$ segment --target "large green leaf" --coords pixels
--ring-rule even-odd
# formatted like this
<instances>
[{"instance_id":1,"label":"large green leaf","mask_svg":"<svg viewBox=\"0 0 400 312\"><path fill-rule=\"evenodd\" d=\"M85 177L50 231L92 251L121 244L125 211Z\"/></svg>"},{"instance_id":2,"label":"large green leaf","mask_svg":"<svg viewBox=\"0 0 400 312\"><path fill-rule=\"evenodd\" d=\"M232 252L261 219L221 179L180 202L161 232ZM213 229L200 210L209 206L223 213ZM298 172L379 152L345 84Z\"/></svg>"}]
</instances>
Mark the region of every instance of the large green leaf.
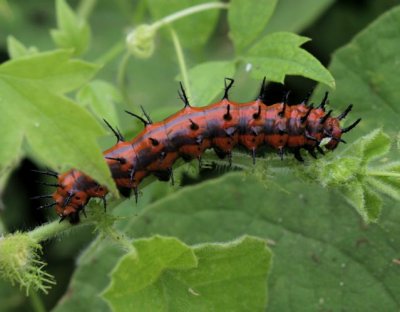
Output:
<instances>
[{"instance_id":1,"label":"large green leaf","mask_svg":"<svg viewBox=\"0 0 400 312\"><path fill-rule=\"evenodd\" d=\"M131 201L124 202L115 212L127 218L117 227L124 233L132 237L145 237L158 234L178 237L189 244L211 241L227 241L244 234L256 235L268 240L275 256L269 284L269 311L286 311L295 306L297 311L348 309L352 311L364 311L375 309L387 311L396 310L400 305L397 269L391 260L398 258L400 230L397 225L400 220L400 211L398 203L387 205L383 211L379 225L362 226L358 214L338 194L314 185L307 185L284 172L268 189L256 179L235 173L192 187L187 187L160 201L148 206L138 215ZM97 276L106 274L112 266L109 262L118 260L117 256L103 260L104 255L112 254L113 247L107 246L99 252L92 249L84 254L73 278L69 295L55 311L66 311L79 301L86 302L95 297L107 284L104 280L100 283ZM94 298L93 303L98 305L100 300ZM277 185L286 185L284 190Z\"/></svg>"},{"instance_id":2,"label":"large green leaf","mask_svg":"<svg viewBox=\"0 0 400 312\"><path fill-rule=\"evenodd\" d=\"M274 33L266 36L257 42L247 53L244 60L251 65L251 73L253 77L260 79L266 76L269 80L283 83L286 75L300 75L323 83L331 87L335 87L335 81L327 69L313 56L305 50L299 47L310 39L291 33L280 32L282 33Z\"/></svg>"},{"instance_id":3,"label":"large green leaf","mask_svg":"<svg viewBox=\"0 0 400 312\"><path fill-rule=\"evenodd\" d=\"M116 266L112 274L112 282L103 295L114 311L261 311L265 308L266 300L266 279L270 263L271 255L264 240L248 237L226 244L204 244L190 248L175 238L169 238L156 236L149 239L136 240L133 244L135 250L122 258ZM253 266L247 266L250 261Z\"/></svg>"},{"instance_id":4,"label":"large green leaf","mask_svg":"<svg viewBox=\"0 0 400 312\"><path fill-rule=\"evenodd\" d=\"M362 132L366 132L378 127L383 127L385 131L393 135L398 134L398 121L400 117L400 107L398 103L400 96L400 91L398 87L400 80L396 64L400 63L400 57L398 50L400 43L400 5L381 16L359 34L348 44L334 53L329 68L335 78L337 86L336 91L332 94L331 101L335 108L345 107L350 103L354 103L354 116L363 118L361 124L350 135L357 136ZM348 123L352 122L353 118L348 118ZM322 93L321 87L318 93Z\"/></svg>"},{"instance_id":5,"label":"large green leaf","mask_svg":"<svg viewBox=\"0 0 400 312\"><path fill-rule=\"evenodd\" d=\"M189 242L196 242L206 240L225 240L240 233L247 233L264 237L276 242L273 250L276 255L271 282L270 310L277 311L287 310L290 306L303 307L299 310L308 311L316 306L329 310L336 310L343 307L351 307L351 311L364 311L374 307L389 310L399 306L400 301L395 294L400 286L395 274L396 268L391 263L398 253L400 247L393 244L400 231L395 225L400 218L399 203L385 211L380 226L360 227L359 218L350 206L340 199L336 194L312 185L306 185L293 181L293 177L286 177L279 180L279 185L285 185L286 191L279 191L275 188L266 189L252 178L243 181L243 176L235 174L181 192L165 200L148 207L142 216L127 224L126 229L129 235L135 236L156 233L167 235L176 235ZM368 291L372 294L368 301L362 300L367 294L358 291L361 285L368 285ZM290 300L281 294L291 293ZM346 296L335 296L340 293Z\"/></svg>"},{"instance_id":6,"label":"large green leaf","mask_svg":"<svg viewBox=\"0 0 400 312\"><path fill-rule=\"evenodd\" d=\"M0 139L1 148L0 153L0 172L7 169L29 150L37 157L53 167L62 170L73 167L83 170L97 180L113 189L114 185L97 143L97 138L105 132L88 112L70 100L60 94L72 90L90 79L98 67L82 61L71 60L68 51L52 51L18 58L5 63L0 66L0 108L2 112L0 116L0 123L5 130ZM24 138L29 145L29 149L22 150L22 143Z\"/></svg>"},{"instance_id":7,"label":"large green leaf","mask_svg":"<svg viewBox=\"0 0 400 312\"><path fill-rule=\"evenodd\" d=\"M232 0L230 3L230 7L228 13L228 19L230 30L230 35L238 51L240 52L255 40L263 30L268 22L274 11L277 1L278 0L250 0L246 1L238 0Z\"/></svg>"}]
</instances>

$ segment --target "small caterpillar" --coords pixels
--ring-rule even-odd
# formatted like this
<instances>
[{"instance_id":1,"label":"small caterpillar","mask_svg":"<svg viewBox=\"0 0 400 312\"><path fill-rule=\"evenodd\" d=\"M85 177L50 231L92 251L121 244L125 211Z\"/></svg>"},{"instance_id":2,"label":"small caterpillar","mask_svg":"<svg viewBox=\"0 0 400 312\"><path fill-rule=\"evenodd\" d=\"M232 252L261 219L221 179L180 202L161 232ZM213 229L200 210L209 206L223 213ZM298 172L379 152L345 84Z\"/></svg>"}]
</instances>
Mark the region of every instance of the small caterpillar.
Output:
<instances>
[{"instance_id":1,"label":"small caterpillar","mask_svg":"<svg viewBox=\"0 0 400 312\"><path fill-rule=\"evenodd\" d=\"M280 103L265 105L266 89L265 77L262 83L259 95L256 100L240 104L229 100L229 91L233 84L234 80L226 77L224 95L221 101L204 107L191 107L182 85L179 94L184 103L184 108L163 121L154 123L143 109L144 118L130 112L126 112L142 121L145 129L131 140L126 141L119 131L112 128L110 124L104 120L117 139L117 143L103 153L117 187L123 196L129 196L132 189L137 202L138 187L143 179L152 174L162 181L168 181L172 175L172 165L180 157L187 161L196 158L200 160L201 156L206 149L212 148L220 158L228 157L230 163L234 146L241 145L250 151L254 162L258 148L264 146L275 149L282 159L285 151L292 152L297 160L304 161L299 150L304 149L316 158L316 150L323 154L325 153L319 143L325 138L331 139L324 147L328 150L334 150L342 140L341 136L355 127L362 119L358 119L347 128L341 128L339 122L353 109L351 104L338 117L331 117L332 110L325 112L328 93L326 93L319 107L308 105L308 98L298 105L288 105L286 95ZM107 189L80 171L73 169L61 174L50 171L40 171L38 172L56 177L59 182L50 185L57 187L52 195L38 196L34 198L52 198L54 202L41 207L55 206L55 210L62 220L68 218L71 223L79 223L79 215L92 197L103 198L105 208Z\"/></svg>"}]
</instances>

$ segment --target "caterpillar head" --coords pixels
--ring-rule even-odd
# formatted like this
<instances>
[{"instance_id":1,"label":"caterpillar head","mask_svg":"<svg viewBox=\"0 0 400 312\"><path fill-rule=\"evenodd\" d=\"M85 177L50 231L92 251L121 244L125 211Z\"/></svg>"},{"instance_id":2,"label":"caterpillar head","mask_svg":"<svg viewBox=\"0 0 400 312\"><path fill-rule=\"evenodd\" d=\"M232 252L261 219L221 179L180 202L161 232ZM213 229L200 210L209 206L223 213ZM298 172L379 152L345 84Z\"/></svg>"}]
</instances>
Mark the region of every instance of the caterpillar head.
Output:
<instances>
[{"instance_id":1,"label":"caterpillar head","mask_svg":"<svg viewBox=\"0 0 400 312\"><path fill-rule=\"evenodd\" d=\"M325 136L325 137L330 138L330 141L325 145L326 149L330 150L334 150L337 146L339 142L346 143L343 139L341 139L342 134L346 133L353 129L361 120L361 118L357 119L354 123L349 126L345 128L341 128L339 122L340 120L344 118L345 117L340 117L344 114L342 113L339 117L335 118L330 118L326 121L324 130Z\"/></svg>"},{"instance_id":2,"label":"caterpillar head","mask_svg":"<svg viewBox=\"0 0 400 312\"><path fill-rule=\"evenodd\" d=\"M56 203L55 210L59 217L63 220L67 218L69 219L70 223L75 223L79 222L79 213L85 206L89 202L90 197L86 192L82 191L78 191L72 192L74 191L57 190L53 196Z\"/></svg>"},{"instance_id":3,"label":"caterpillar head","mask_svg":"<svg viewBox=\"0 0 400 312\"><path fill-rule=\"evenodd\" d=\"M55 207L56 212L62 220L68 218L71 224L79 222L79 214L87 204L91 197L104 197L107 192L106 188L99 185L92 179L81 172L74 170L72 170L58 177L58 185L57 189L53 194L53 198L56 204Z\"/></svg>"}]
</instances>

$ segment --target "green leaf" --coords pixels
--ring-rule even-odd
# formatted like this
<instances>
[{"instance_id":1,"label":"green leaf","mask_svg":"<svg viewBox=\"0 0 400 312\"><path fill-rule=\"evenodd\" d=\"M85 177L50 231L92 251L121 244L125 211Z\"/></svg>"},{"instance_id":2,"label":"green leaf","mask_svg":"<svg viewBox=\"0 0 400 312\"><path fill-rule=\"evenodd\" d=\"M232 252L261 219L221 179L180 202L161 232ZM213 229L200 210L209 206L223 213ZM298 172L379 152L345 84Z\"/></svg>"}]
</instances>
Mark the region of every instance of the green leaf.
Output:
<instances>
[{"instance_id":1,"label":"green leaf","mask_svg":"<svg viewBox=\"0 0 400 312\"><path fill-rule=\"evenodd\" d=\"M283 31L299 33L304 30L316 20L320 17L322 13L328 9L334 2L334 0L304 0L300 1L286 0L280 0L277 4L274 13L270 19L266 31L268 33L272 33L280 31Z\"/></svg>"},{"instance_id":2,"label":"green leaf","mask_svg":"<svg viewBox=\"0 0 400 312\"><path fill-rule=\"evenodd\" d=\"M282 83L284 82L285 75L300 75L323 83L333 88L335 85L335 81L327 69L312 55L299 46L310 40L308 38L299 36L295 34L282 32L268 35L263 38L254 45L244 57L244 60L250 64L252 68L251 75L255 78L260 79L266 76L269 80Z\"/></svg>"},{"instance_id":3,"label":"green leaf","mask_svg":"<svg viewBox=\"0 0 400 312\"><path fill-rule=\"evenodd\" d=\"M77 100L85 106L91 109L99 119L106 119L114 127L119 125L115 104L117 102L121 102L121 96L118 90L112 85L104 81L99 80L95 80L88 84L83 87L79 92L77 96Z\"/></svg>"},{"instance_id":4,"label":"green leaf","mask_svg":"<svg viewBox=\"0 0 400 312\"><path fill-rule=\"evenodd\" d=\"M347 183L355 178L358 174L362 172L361 164L359 158L355 157L349 157L343 154L342 157L337 157L330 161L326 161L323 159L317 163L315 169L311 169L312 171L317 170L318 172L318 181L324 186L339 186Z\"/></svg>"},{"instance_id":5,"label":"green leaf","mask_svg":"<svg viewBox=\"0 0 400 312\"><path fill-rule=\"evenodd\" d=\"M194 47L202 45L208 40L216 26L220 10L221 9L214 9L197 13L172 23L173 28L177 31L182 44L187 47ZM208 3L210 1L204 0L171 0L167 1L161 0L147 0L146 2L154 22L162 18L187 8L204 3ZM192 26L196 24L196 28ZM167 38L170 38L169 33Z\"/></svg>"},{"instance_id":6,"label":"green leaf","mask_svg":"<svg viewBox=\"0 0 400 312\"><path fill-rule=\"evenodd\" d=\"M22 157L22 151L21 151L24 132L22 128L16 127L14 122L16 122L11 114L9 114L8 109L4 110L5 106L0 99L0 109L4 112L0 116L0 123L4 129L8 129L6 134L0 135L0 144L4 147L0 149L0 176L5 176L9 174L12 169L16 167L19 161ZM2 178L1 180L2 184L5 182Z\"/></svg>"},{"instance_id":7,"label":"green leaf","mask_svg":"<svg viewBox=\"0 0 400 312\"><path fill-rule=\"evenodd\" d=\"M0 67L0 77L2 76L20 80L28 83L39 84L44 88L56 93L63 93L71 91L81 86L97 72L99 66L84 61L71 59L71 52L60 50L54 50L56 51L44 52L23 57L3 63Z\"/></svg>"},{"instance_id":8,"label":"green leaf","mask_svg":"<svg viewBox=\"0 0 400 312\"><path fill-rule=\"evenodd\" d=\"M208 62L200 64L194 67L189 70L189 79L191 87L192 93L192 99L190 99L191 105L196 106L201 106L208 105L219 94L221 94L221 85L215 82L220 81L222 82L225 77L233 77L235 70L235 64L232 62L226 61L217 61L213 62ZM210 75L214 78L210 79Z\"/></svg>"},{"instance_id":9,"label":"green leaf","mask_svg":"<svg viewBox=\"0 0 400 312\"><path fill-rule=\"evenodd\" d=\"M374 176L370 177L368 177L366 181L370 186L370 187L387 195L397 200L400 200L400 176L396 177Z\"/></svg>"},{"instance_id":10,"label":"green leaf","mask_svg":"<svg viewBox=\"0 0 400 312\"><path fill-rule=\"evenodd\" d=\"M376 222L382 205L382 200L374 191L380 192L388 195L395 199L400 199L399 190L400 192L400 175L395 172L398 165L397 163L382 165L371 166L371 162L378 157L383 158L390 151L390 139L381 129L377 129L348 145L348 147L335 156L328 156L316 162L316 166L305 167L299 170L308 175L311 179L315 179L324 186L335 187L339 186L343 194L351 205L360 213L365 222ZM387 162L387 158L382 160Z\"/></svg>"},{"instance_id":11,"label":"green leaf","mask_svg":"<svg viewBox=\"0 0 400 312\"><path fill-rule=\"evenodd\" d=\"M22 43L12 36L7 36L7 41L8 53L11 59L14 59L29 55L31 55L37 53L38 51L36 47L32 47L28 48L23 45L23 43Z\"/></svg>"},{"instance_id":12,"label":"green leaf","mask_svg":"<svg viewBox=\"0 0 400 312\"><path fill-rule=\"evenodd\" d=\"M89 45L90 37L90 29L86 22L77 16L68 5L65 0L57 0L56 3L57 23L58 29L51 30L51 35L54 41L59 48L66 49L72 49L75 56L76 55L80 55L84 53L87 49Z\"/></svg>"},{"instance_id":13,"label":"green leaf","mask_svg":"<svg viewBox=\"0 0 400 312\"><path fill-rule=\"evenodd\" d=\"M121 259L112 274L112 280L108 289L104 292L103 297L108 300L113 310L120 311L254 311L265 309L266 301L266 279L270 264L271 254L264 241L256 238L246 237L227 244L204 244L191 248L174 238L167 238L157 236L149 239L138 240L133 243L136 250ZM251 266L246 265L251 262Z\"/></svg>"},{"instance_id":14,"label":"green leaf","mask_svg":"<svg viewBox=\"0 0 400 312\"><path fill-rule=\"evenodd\" d=\"M377 222L378 219L381 213L383 202L380 196L377 195L376 192L371 189L367 187L364 188L365 208L366 212L367 210L368 220L370 222Z\"/></svg>"},{"instance_id":15,"label":"green leaf","mask_svg":"<svg viewBox=\"0 0 400 312\"><path fill-rule=\"evenodd\" d=\"M368 162L374 159L376 159L388 153L390 149L391 145L391 138L380 129L378 129L368 135L363 137L364 151L363 156L364 162Z\"/></svg>"},{"instance_id":16,"label":"green leaf","mask_svg":"<svg viewBox=\"0 0 400 312\"><path fill-rule=\"evenodd\" d=\"M394 198L398 198L399 195L400 197L400 162L397 161L395 162L388 163L384 165L380 165L376 167L370 168L370 174L372 170L372 173L373 177L383 182L391 188L396 190L391 196ZM384 193L388 194L390 193L386 192Z\"/></svg>"},{"instance_id":17,"label":"green leaf","mask_svg":"<svg viewBox=\"0 0 400 312\"><path fill-rule=\"evenodd\" d=\"M0 124L7 130L0 138L0 143L2 147L0 154L0 171L14 163L29 150L40 160L56 169L65 170L73 167L81 170L90 175L100 183L104 183L113 191L115 186L110 176L109 170L103 159L101 151L97 143L97 138L105 132L87 111L80 107L75 103L59 94L73 89L82 84L96 72L97 67L85 62L70 60L67 52L59 51L53 51L19 58L5 63L0 66L0 108L3 113L0 116ZM28 149L23 150L22 141L24 138L28 144Z\"/></svg>"},{"instance_id":18,"label":"green leaf","mask_svg":"<svg viewBox=\"0 0 400 312\"><path fill-rule=\"evenodd\" d=\"M369 175L367 181L371 186L375 188L379 191L393 198L393 199L400 200L400 162L392 162L394 163L389 163L382 166L382 165L375 167L369 168L368 175Z\"/></svg>"},{"instance_id":19,"label":"green leaf","mask_svg":"<svg viewBox=\"0 0 400 312\"><path fill-rule=\"evenodd\" d=\"M360 181L353 181L352 183L348 183L345 187L342 188L342 193L345 198L349 203L349 204L353 206L360 215L364 221L364 222L369 223L370 218L369 217L368 211L366 208L365 195L365 191L363 185Z\"/></svg>"},{"instance_id":20,"label":"green leaf","mask_svg":"<svg viewBox=\"0 0 400 312\"><path fill-rule=\"evenodd\" d=\"M336 90L331 97L331 103L335 103L333 107L337 109L344 108L350 103L354 104L352 115L348 117L345 124L351 124L356 117L362 117L362 121L355 130L350 132L348 136L358 136L373 129L381 127L392 137L397 135L400 116L400 107L398 103L400 96L400 89L397 87L400 83L397 67L393 65L400 62L400 56L398 52L398 47L400 40L400 5L382 15L361 32L348 44L336 51L333 55L329 68L336 80L337 86ZM317 96L323 93L323 88L319 88Z\"/></svg>"},{"instance_id":21,"label":"green leaf","mask_svg":"<svg viewBox=\"0 0 400 312\"><path fill-rule=\"evenodd\" d=\"M351 156L356 157L365 165L373 160L383 156L389 152L391 145L391 141L389 136L380 129L376 129L368 134L359 138L358 140L354 142L344 151L342 153L343 156Z\"/></svg>"},{"instance_id":22,"label":"green leaf","mask_svg":"<svg viewBox=\"0 0 400 312\"><path fill-rule=\"evenodd\" d=\"M274 11L277 1L278 0L250 0L246 1L238 0L232 0L230 3L230 7L228 13L228 21L230 29L230 36L234 43L237 50L241 51L254 41L264 29Z\"/></svg>"}]
</instances>

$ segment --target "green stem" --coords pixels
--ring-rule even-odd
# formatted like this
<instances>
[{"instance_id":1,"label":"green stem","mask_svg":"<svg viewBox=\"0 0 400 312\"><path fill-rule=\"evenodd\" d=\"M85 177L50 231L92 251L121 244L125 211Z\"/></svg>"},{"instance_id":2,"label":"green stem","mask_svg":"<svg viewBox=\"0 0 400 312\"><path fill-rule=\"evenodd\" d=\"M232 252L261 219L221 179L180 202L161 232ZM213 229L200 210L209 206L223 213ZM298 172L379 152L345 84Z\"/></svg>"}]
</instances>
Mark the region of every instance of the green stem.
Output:
<instances>
[{"instance_id":1,"label":"green stem","mask_svg":"<svg viewBox=\"0 0 400 312\"><path fill-rule=\"evenodd\" d=\"M29 296L32 306L33 310L36 312L46 312L46 309L41 298L40 297L37 293L37 292L32 290L31 292L30 290Z\"/></svg>"},{"instance_id":2,"label":"green stem","mask_svg":"<svg viewBox=\"0 0 400 312\"><path fill-rule=\"evenodd\" d=\"M82 219L79 224L75 225L71 225L70 223L66 221L60 222L57 220L40 226L27 233L31 238L37 242L45 241L46 240L50 238L52 238L63 232L64 232L73 228L77 228L79 226L85 225L94 223L92 222L94 221L90 221L87 219Z\"/></svg>"},{"instance_id":3,"label":"green stem","mask_svg":"<svg viewBox=\"0 0 400 312\"><path fill-rule=\"evenodd\" d=\"M186 88L186 92L189 99L191 99L191 92L187 68L181 44L178 36L174 29L172 27L169 29L172 38L176 53L179 65L182 78L184 85Z\"/></svg>"},{"instance_id":4,"label":"green stem","mask_svg":"<svg viewBox=\"0 0 400 312\"><path fill-rule=\"evenodd\" d=\"M400 173L389 172L379 171L367 171L367 175L373 176L377 176L390 177L400 178Z\"/></svg>"},{"instance_id":5,"label":"green stem","mask_svg":"<svg viewBox=\"0 0 400 312\"><path fill-rule=\"evenodd\" d=\"M81 0L78 6L77 11L77 15L84 20L87 20L97 3L97 0Z\"/></svg>"},{"instance_id":6,"label":"green stem","mask_svg":"<svg viewBox=\"0 0 400 312\"><path fill-rule=\"evenodd\" d=\"M211 3L206 3L191 7L185 9L174 13L168 16L167 16L156 22L151 25L154 29L155 30L159 29L160 27L164 26L184 17L200 12L212 9L228 9L229 7L229 3L215 2L209 2Z\"/></svg>"},{"instance_id":7,"label":"green stem","mask_svg":"<svg viewBox=\"0 0 400 312\"><path fill-rule=\"evenodd\" d=\"M100 64L106 64L108 63L115 58L121 53L123 52L125 48L125 43L122 41L120 41L115 44L108 50L103 54L95 60L95 63Z\"/></svg>"},{"instance_id":8,"label":"green stem","mask_svg":"<svg viewBox=\"0 0 400 312\"><path fill-rule=\"evenodd\" d=\"M118 68L117 81L119 87L124 100L125 105L127 106L131 103L127 89L127 78L126 73L127 67L129 60L131 54L127 51L124 55L120 63Z\"/></svg>"}]
</instances>

